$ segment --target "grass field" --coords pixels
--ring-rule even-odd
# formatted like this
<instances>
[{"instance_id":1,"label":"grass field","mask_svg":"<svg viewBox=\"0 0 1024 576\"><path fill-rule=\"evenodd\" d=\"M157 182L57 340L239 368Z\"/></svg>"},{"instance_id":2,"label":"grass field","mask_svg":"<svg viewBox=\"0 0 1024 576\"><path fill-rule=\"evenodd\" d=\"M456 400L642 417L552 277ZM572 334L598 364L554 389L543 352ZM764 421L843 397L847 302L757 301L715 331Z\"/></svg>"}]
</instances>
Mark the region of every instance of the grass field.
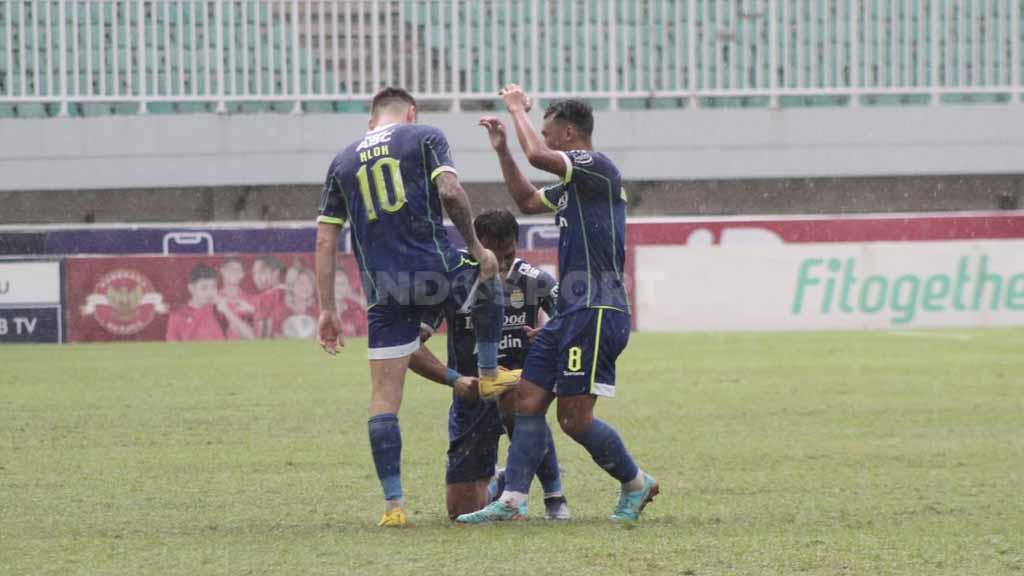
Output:
<instances>
[{"instance_id":1,"label":"grass field","mask_svg":"<svg viewBox=\"0 0 1024 576\"><path fill-rule=\"evenodd\" d=\"M367 372L364 341L351 342L341 359L330 359L309 343L98 345L0 348L0 573L7 575L62 574L594 574L944 574L971 575L1024 574L1024 330L959 331L910 334L862 333L691 335L635 335L620 363L619 398L599 403L599 414L619 428L641 465L659 478L664 492L635 527L607 522L618 488L578 447L557 431L566 491L576 519L566 525L536 521L478 528L451 527L444 515L443 474L448 389L411 376L402 413L404 482L415 528L387 531L375 528L381 506L366 437Z\"/></svg>"}]
</instances>

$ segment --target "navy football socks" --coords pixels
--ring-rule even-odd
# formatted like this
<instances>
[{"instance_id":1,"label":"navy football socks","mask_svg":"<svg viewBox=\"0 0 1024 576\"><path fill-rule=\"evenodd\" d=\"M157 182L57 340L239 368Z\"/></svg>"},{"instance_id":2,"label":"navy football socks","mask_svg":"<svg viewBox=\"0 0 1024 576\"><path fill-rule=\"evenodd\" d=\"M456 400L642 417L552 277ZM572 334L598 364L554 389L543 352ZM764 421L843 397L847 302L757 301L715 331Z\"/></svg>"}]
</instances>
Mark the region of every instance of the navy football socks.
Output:
<instances>
[{"instance_id":1,"label":"navy football socks","mask_svg":"<svg viewBox=\"0 0 1024 576\"><path fill-rule=\"evenodd\" d=\"M472 306L471 313L477 344L478 367L482 370L495 370L498 365L498 350L503 328L504 316L504 294L502 282L496 277L481 283L478 287L475 301Z\"/></svg>"},{"instance_id":2,"label":"navy football socks","mask_svg":"<svg viewBox=\"0 0 1024 576\"><path fill-rule=\"evenodd\" d=\"M403 495L401 484L400 465L402 442L397 414L387 413L371 417L368 422L370 446L376 469L383 491L385 500L400 500Z\"/></svg>"},{"instance_id":3,"label":"navy football socks","mask_svg":"<svg viewBox=\"0 0 1024 576\"><path fill-rule=\"evenodd\" d=\"M545 453L537 468L536 475L542 486L545 495L561 494L562 488L558 463L557 455L550 427L546 427L546 446ZM514 433L514 425L507 431L510 439ZM506 462L509 459L507 455Z\"/></svg>"},{"instance_id":4,"label":"navy football socks","mask_svg":"<svg viewBox=\"0 0 1024 576\"><path fill-rule=\"evenodd\" d=\"M614 428L595 417L589 430L576 440L588 451L595 462L621 483L625 484L636 478L639 472L638 467L624 445L621 438Z\"/></svg>"},{"instance_id":5,"label":"navy football socks","mask_svg":"<svg viewBox=\"0 0 1024 576\"><path fill-rule=\"evenodd\" d=\"M545 425L546 439L546 448L545 453L537 468L536 475L542 486L545 495L561 494L562 490L560 475L557 456L552 434L549 427Z\"/></svg>"},{"instance_id":6,"label":"navy football socks","mask_svg":"<svg viewBox=\"0 0 1024 576\"><path fill-rule=\"evenodd\" d=\"M524 415L518 414L515 419L515 425L506 466L506 491L524 494L529 493L529 487L545 452L545 444L551 436L544 415Z\"/></svg>"}]
</instances>

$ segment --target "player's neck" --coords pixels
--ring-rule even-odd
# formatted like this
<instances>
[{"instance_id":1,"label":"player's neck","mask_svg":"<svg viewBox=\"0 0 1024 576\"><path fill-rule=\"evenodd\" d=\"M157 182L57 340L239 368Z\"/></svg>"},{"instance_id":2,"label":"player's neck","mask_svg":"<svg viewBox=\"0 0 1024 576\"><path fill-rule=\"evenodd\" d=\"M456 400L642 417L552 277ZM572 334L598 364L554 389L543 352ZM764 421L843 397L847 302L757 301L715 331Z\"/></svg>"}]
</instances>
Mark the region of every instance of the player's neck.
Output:
<instances>
[{"instance_id":1,"label":"player's neck","mask_svg":"<svg viewBox=\"0 0 1024 576\"><path fill-rule=\"evenodd\" d=\"M579 140L575 140L568 143L563 151L580 150L593 151L593 147L591 142L587 141Z\"/></svg>"},{"instance_id":2,"label":"player's neck","mask_svg":"<svg viewBox=\"0 0 1024 576\"><path fill-rule=\"evenodd\" d=\"M376 131L393 125L404 123L406 120L404 116L390 115L380 115L371 125L369 129L370 132Z\"/></svg>"}]
</instances>

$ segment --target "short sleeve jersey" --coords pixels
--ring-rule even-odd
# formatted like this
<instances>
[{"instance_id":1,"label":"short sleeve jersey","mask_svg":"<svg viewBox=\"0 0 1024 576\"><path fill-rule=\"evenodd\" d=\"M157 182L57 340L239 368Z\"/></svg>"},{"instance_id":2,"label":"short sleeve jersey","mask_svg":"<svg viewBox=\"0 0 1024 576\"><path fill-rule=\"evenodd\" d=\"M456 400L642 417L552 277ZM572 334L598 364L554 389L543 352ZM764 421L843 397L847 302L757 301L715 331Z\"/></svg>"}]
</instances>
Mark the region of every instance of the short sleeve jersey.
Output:
<instances>
[{"instance_id":1,"label":"short sleeve jersey","mask_svg":"<svg viewBox=\"0 0 1024 576\"><path fill-rule=\"evenodd\" d=\"M557 282L550 274L518 258L513 264L506 280L505 290L507 299L504 315L502 338L499 344L498 364L508 369L517 369L522 367L529 349L529 343L524 327L537 327L539 311L543 310L550 316L554 316L558 292ZM448 366L461 374L476 375L477 361L475 349L476 341L469 312L450 308L446 310L440 310L423 319L424 323L433 330L438 329L444 320L448 323L447 351L448 355Z\"/></svg>"},{"instance_id":2,"label":"short sleeve jersey","mask_svg":"<svg viewBox=\"0 0 1024 576\"><path fill-rule=\"evenodd\" d=\"M449 243L443 222L443 209L434 179L442 172L455 172L448 144L442 132L434 127L412 124L391 124L372 130L340 152L331 163L321 195L318 222L350 225L352 244L361 272L364 290L369 304L376 304L380 296L376 283L381 278L402 278L421 272L447 272L459 265L460 259Z\"/></svg>"},{"instance_id":3,"label":"short sleeve jersey","mask_svg":"<svg viewBox=\"0 0 1024 576\"><path fill-rule=\"evenodd\" d=\"M556 213L555 221L560 230L559 249L559 314L566 314L585 308L607 307L630 312L623 274L625 259L625 236L626 198L619 171L607 156L598 152L578 150L563 153L567 169L562 182L543 188L541 192L544 203Z\"/></svg>"}]
</instances>

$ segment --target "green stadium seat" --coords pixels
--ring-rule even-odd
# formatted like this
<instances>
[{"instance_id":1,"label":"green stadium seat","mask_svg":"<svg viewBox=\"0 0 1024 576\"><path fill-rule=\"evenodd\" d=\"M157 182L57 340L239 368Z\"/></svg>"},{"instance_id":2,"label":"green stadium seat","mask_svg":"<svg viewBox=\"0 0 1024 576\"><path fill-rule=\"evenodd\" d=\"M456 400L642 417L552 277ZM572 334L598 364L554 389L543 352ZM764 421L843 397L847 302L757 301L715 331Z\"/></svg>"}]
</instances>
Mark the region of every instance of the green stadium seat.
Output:
<instances>
[{"instance_id":1,"label":"green stadium seat","mask_svg":"<svg viewBox=\"0 0 1024 576\"><path fill-rule=\"evenodd\" d=\"M134 115L139 113L139 103L134 103L122 102L113 104L113 113L117 115Z\"/></svg>"},{"instance_id":2,"label":"green stadium seat","mask_svg":"<svg viewBox=\"0 0 1024 576\"><path fill-rule=\"evenodd\" d=\"M162 115L167 114L174 114L177 112L173 103L167 102L152 102L147 104L147 112L153 114L158 114Z\"/></svg>"},{"instance_id":3,"label":"green stadium seat","mask_svg":"<svg viewBox=\"0 0 1024 576\"><path fill-rule=\"evenodd\" d=\"M312 102L306 102L303 107L305 112L310 113L326 114L335 112L334 104L329 101L314 101Z\"/></svg>"},{"instance_id":4,"label":"green stadium seat","mask_svg":"<svg viewBox=\"0 0 1024 576\"><path fill-rule=\"evenodd\" d=\"M79 105L79 114L84 117L107 116L114 114L114 108L108 103L101 103L87 102Z\"/></svg>"},{"instance_id":5,"label":"green stadium seat","mask_svg":"<svg viewBox=\"0 0 1024 576\"><path fill-rule=\"evenodd\" d=\"M47 105L39 103L22 103L15 105L15 108L17 116L23 118L46 118L52 115L49 111Z\"/></svg>"},{"instance_id":6,"label":"green stadium seat","mask_svg":"<svg viewBox=\"0 0 1024 576\"><path fill-rule=\"evenodd\" d=\"M264 102L241 102L239 105L239 112L245 114L249 114L268 113L272 111L270 103Z\"/></svg>"}]
</instances>

